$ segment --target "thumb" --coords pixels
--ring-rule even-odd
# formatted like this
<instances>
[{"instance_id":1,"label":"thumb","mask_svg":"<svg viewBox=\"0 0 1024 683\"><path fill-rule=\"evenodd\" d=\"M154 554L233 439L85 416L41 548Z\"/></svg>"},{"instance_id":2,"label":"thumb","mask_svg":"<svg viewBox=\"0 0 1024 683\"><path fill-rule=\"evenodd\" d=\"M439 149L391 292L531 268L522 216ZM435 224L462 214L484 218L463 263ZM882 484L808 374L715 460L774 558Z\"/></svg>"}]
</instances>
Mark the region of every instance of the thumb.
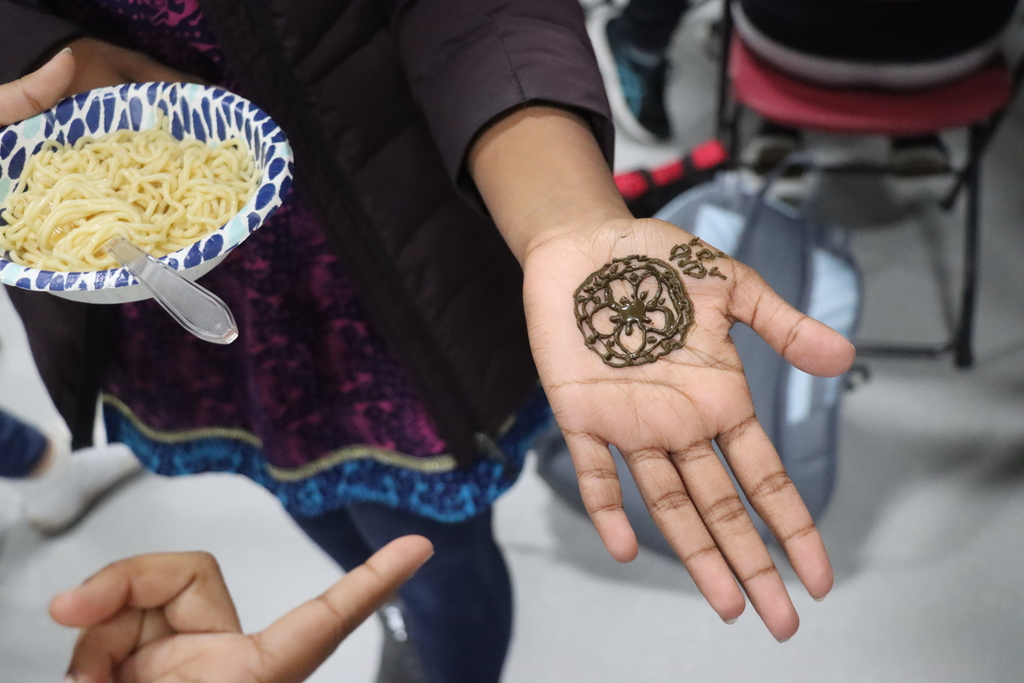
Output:
<instances>
[{"instance_id":1,"label":"thumb","mask_svg":"<svg viewBox=\"0 0 1024 683\"><path fill-rule=\"evenodd\" d=\"M847 371L854 361L856 352L854 346L838 332L800 312L784 300L751 268L742 265L736 271L736 284L730 302L730 314L740 321L748 325L778 353L797 368L813 375L826 377L839 375Z\"/></svg>"},{"instance_id":2,"label":"thumb","mask_svg":"<svg viewBox=\"0 0 1024 683\"><path fill-rule=\"evenodd\" d=\"M36 115L56 104L73 79L75 68L75 61L69 48L65 48L37 70L18 80L0 86L0 125L8 125Z\"/></svg>"},{"instance_id":3,"label":"thumb","mask_svg":"<svg viewBox=\"0 0 1024 683\"><path fill-rule=\"evenodd\" d=\"M421 566L433 555L433 548L429 540L420 536L405 536L393 541L377 552L363 565L350 572L320 596L292 610L262 632L253 636L264 655L266 668L258 678L269 683L296 683L305 679L335 650L337 646Z\"/></svg>"}]
</instances>

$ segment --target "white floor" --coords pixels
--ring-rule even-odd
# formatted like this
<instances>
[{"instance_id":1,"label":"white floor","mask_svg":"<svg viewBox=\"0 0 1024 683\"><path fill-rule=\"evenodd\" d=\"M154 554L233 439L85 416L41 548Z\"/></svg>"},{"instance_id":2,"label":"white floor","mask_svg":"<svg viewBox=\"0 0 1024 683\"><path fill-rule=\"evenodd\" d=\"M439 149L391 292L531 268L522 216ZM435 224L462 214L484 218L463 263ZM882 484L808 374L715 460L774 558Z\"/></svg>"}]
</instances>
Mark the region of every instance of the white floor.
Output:
<instances>
[{"instance_id":1,"label":"white floor","mask_svg":"<svg viewBox=\"0 0 1024 683\"><path fill-rule=\"evenodd\" d=\"M759 682L1002 683L1024 679L1024 271L1024 121L1019 106L1008 117L984 165L982 280L975 369L957 372L949 361L867 360L871 381L845 396L837 493L821 527L836 569L836 589L819 605L789 581L803 623L794 640L779 646L750 610L733 626L725 626L703 602L678 563L647 553L630 565L618 565L606 556L587 520L557 501L531 470L497 506L497 527L515 579L517 623L505 680L511 683L616 682ZM47 621L47 598L116 558L152 550L205 549L218 555L247 629L259 629L285 610L320 591L340 575L332 563L294 527L272 498L245 480L220 475L171 480L145 475L112 494L74 531L50 541L36 535L18 517L15 489L0 481L0 683L50 683L61 679L75 634ZM955 292L958 224L917 201L930 187L848 180L825 187L827 208L836 221L855 229L855 246L866 282L865 336L940 336L941 310L930 249L939 249ZM689 23L676 48L678 68L669 92L681 150L710 136L714 69L695 45L698 17ZM0 298L0 404L44 425L54 423L54 411L32 368L19 324L4 296ZM311 680L320 682L373 680L379 629L371 622L355 633ZM621 142L620 166L669 159L674 150L648 150Z\"/></svg>"}]
</instances>

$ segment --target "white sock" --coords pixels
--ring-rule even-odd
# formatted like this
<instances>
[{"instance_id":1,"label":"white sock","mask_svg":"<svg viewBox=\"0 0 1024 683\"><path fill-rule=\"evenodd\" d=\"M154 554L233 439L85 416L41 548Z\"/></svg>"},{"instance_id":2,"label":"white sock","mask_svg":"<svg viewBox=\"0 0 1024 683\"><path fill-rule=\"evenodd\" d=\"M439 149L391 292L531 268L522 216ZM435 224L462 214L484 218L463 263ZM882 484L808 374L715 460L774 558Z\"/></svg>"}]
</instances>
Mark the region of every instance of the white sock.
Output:
<instances>
[{"instance_id":1,"label":"white sock","mask_svg":"<svg viewBox=\"0 0 1024 683\"><path fill-rule=\"evenodd\" d=\"M23 513L28 522L40 532L51 535L61 533L75 523L101 498L114 486L142 470L142 466L129 448L122 444L116 443L79 450L73 453L63 466L36 479L25 481L19 485L23 496Z\"/></svg>"}]
</instances>

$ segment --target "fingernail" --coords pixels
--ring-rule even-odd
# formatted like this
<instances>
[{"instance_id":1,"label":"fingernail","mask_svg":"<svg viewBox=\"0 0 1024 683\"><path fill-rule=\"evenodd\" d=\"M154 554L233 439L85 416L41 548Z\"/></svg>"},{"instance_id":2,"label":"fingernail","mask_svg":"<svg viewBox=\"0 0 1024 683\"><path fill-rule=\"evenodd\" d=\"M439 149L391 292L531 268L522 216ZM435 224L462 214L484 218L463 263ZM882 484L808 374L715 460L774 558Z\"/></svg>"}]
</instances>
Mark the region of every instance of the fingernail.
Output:
<instances>
[{"instance_id":1,"label":"fingernail","mask_svg":"<svg viewBox=\"0 0 1024 683\"><path fill-rule=\"evenodd\" d=\"M69 46L61 50L58 54L68 53L72 53L72 48Z\"/></svg>"},{"instance_id":2,"label":"fingernail","mask_svg":"<svg viewBox=\"0 0 1024 683\"><path fill-rule=\"evenodd\" d=\"M735 617L731 619L725 619L723 618L724 623L731 625L737 622L738 617Z\"/></svg>"},{"instance_id":3,"label":"fingernail","mask_svg":"<svg viewBox=\"0 0 1024 683\"><path fill-rule=\"evenodd\" d=\"M776 638L777 641L781 644L788 642L792 636L782 639L780 638Z\"/></svg>"},{"instance_id":4,"label":"fingernail","mask_svg":"<svg viewBox=\"0 0 1024 683\"><path fill-rule=\"evenodd\" d=\"M67 674L64 680L64 683L77 683L76 678L71 674Z\"/></svg>"},{"instance_id":5,"label":"fingernail","mask_svg":"<svg viewBox=\"0 0 1024 683\"><path fill-rule=\"evenodd\" d=\"M816 601L814 602L823 602L827 595L823 595L823 596L815 598L812 598Z\"/></svg>"}]
</instances>

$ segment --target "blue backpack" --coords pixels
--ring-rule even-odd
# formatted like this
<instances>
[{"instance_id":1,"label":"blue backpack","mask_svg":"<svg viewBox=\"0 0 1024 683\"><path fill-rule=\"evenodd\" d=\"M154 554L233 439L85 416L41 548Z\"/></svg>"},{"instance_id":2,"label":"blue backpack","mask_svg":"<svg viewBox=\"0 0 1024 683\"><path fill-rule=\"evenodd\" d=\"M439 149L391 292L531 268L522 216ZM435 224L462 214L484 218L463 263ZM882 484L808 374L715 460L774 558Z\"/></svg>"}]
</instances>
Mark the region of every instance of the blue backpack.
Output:
<instances>
[{"instance_id":1,"label":"blue backpack","mask_svg":"<svg viewBox=\"0 0 1024 683\"><path fill-rule=\"evenodd\" d=\"M860 276L849 254L845 232L812 219L786 204L746 190L741 174L726 171L709 182L690 189L664 206L655 216L680 227L756 270L781 297L798 309L852 339L858 321L861 304ZM832 493L835 476L839 408L844 378L816 378L792 367L746 325L736 324L730 332L746 372L757 416L780 455L788 473L815 519L825 510ZM540 476L563 498L582 510L583 505L569 451L556 425L534 441ZM675 555L651 518L619 451L612 447L623 492L625 510L641 544L664 554ZM768 538L767 528L747 505L762 537Z\"/></svg>"}]
</instances>

